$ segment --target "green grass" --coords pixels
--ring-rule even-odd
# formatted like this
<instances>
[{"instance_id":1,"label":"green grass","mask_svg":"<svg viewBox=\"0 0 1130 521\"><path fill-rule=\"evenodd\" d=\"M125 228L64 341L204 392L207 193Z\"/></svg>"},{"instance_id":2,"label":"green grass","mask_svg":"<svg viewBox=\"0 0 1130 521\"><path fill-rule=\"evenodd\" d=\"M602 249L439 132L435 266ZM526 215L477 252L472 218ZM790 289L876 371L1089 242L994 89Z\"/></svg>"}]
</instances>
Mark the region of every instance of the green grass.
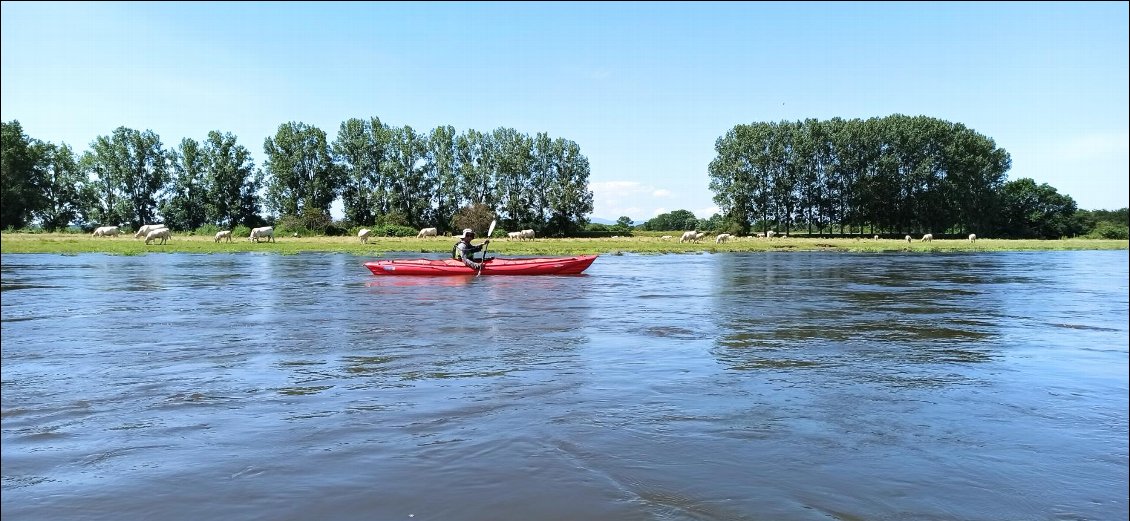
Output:
<instances>
[{"instance_id":1,"label":"green grass","mask_svg":"<svg viewBox=\"0 0 1130 521\"><path fill-rule=\"evenodd\" d=\"M540 238L533 241L518 241L496 238L490 244L488 254L503 256L552 256L582 254L610 254L631 253L644 254L788 251L895 252L967 252L1000 251L1103 250L1130 250L1130 241L1090 239L1036 240L1006 240L980 239L974 243L963 240L936 240L926 243L916 240L911 243L896 239L816 238L797 237L766 239L742 237L717 245L710 236L699 243L680 243L678 238L662 239L660 235L648 235L620 238ZM211 236L174 235L166 244L145 244L143 239L134 239L130 235L108 238L95 238L85 234L0 232L0 253L46 253L63 254L102 253L114 255L138 255L152 253L204 253L267 252L285 254L309 252L336 252L375 257L390 252L412 252L434 254L449 254L456 239L448 237L422 239L385 237L373 238L365 245L355 237L277 237L275 243L251 243L246 237L216 244Z\"/></svg>"}]
</instances>

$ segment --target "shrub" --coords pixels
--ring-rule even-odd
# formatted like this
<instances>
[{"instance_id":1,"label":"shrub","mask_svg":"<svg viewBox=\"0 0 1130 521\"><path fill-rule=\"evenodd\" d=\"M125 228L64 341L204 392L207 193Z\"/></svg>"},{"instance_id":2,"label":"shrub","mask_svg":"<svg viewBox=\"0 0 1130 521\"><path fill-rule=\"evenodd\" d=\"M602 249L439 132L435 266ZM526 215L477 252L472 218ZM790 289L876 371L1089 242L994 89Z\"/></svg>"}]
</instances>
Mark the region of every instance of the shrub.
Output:
<instances>
[{"instance_id":1,"label":"shrub","mask_svg":"<svg viewBox=\"0 0 1130 521\"><path fill-rule=\"evenodd\" d=\"M372 228L374 235L389 237L416 237L418 230L406 226L396 225L384 225Z\"/></svg>"},{"instance_id":2,"label":"shrub","mask_svg":"<svg viewBox=\"0 0 1130 521\"><path fill-rule=\"evenodd\" d=\"M354 230L349 223L345 221L337 221L329 223L325 230L325 235L330 236L341 236L350 235L350 230L353 230L352 235L356 235L356 231L363 227L358 227Z\"/></svg>"},{"instance_id":3,"label":"shrub","mask_svg":"<svg viewBox=\"0 0 1130 521\"><path fill-rule=\"evenodd\" d=\"M1088 236L1091 238L1119 240L1127 240L1130 236L1130 227L1124 226L1120 226L1114 223L1104 221L1098 223Z\"/></svg>"},{"instance_id":4,"label":"shrub","mask_svg":"<svg viewBox=\"0 0 1130 521\"><path fill-rule=\"evenodd\" d=\"M301 236L322 235L326 235L328 229L332 223L330 217L320 213L316 211L304 213L300 216L292 215L284 215L279 217L275 225L276 234L287 235L297 234Z\"/></svg>"},{"instance_id":5,"label":"shrub","mask_svg":"<svg viewBox=\"0 0 1130 521\"><path fill-rule=\"evenodd\" d=\"M220 227L212 224L204 224L193 231L193 235L210 236L214 236L216 232L220 231Z\"/></svg>"}]
</instances>

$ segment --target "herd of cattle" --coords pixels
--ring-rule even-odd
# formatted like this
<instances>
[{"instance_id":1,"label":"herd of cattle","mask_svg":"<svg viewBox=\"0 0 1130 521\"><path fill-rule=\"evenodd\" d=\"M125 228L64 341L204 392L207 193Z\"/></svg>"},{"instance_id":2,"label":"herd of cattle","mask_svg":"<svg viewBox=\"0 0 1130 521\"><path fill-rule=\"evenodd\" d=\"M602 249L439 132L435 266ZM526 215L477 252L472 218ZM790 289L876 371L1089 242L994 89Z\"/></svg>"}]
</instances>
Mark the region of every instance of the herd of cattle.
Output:
<instances>
[{"instance_id":1,"label":"herd of cattle","mask_svg":"<svg viewBox=\"0 0 1130 521\"><path fill-rule=\"evenodd\" d=\"M679 241L696 243L700 241L707 235L705 232L691 231L685 231ZM722 233L715 236L715 242L719 244L724 243L736 237L728 233ZM756 234L756 238L763 238L772 239L778 235L775 231L771 230L765 232L760 232ZM931 242L933 239L933 234L927 233L922 236L921 242ZM977 234L969 234L967 238L968 242L976 242L977 238ZM904 239L908 243L913 242L913 237L907 234ZM675 237L669 235L665 235L659 238L666 241ZM874 235L873 240L880 240L880 235ZM781 236L787 238L789 234L784 234Z\"/></svg>"},{"instance_id":2,"label":"herd of cattle","mask_svg":"<svg viewBox=\"0 0 1130 521\"><path fill-rule=\"evenodd\" d=\"M145 237L145 245L157 241L161 244L165 244L171 237L171 231L163 224L142 225L133 236L136 238ZM274 232L273 227L260 227L252 229L249 238L253 242L264 240L268 242L274 242ZM119 226L105 226L96 228L91 237L117 237L122 233ZM216 233L214 239L217 243L223 241L232 242L232 232L227 229Z\"/></svg>"},{"instance_id":3,"label":"herd of cattle","mask_svg":"<svg viewBox=\"0 0 1130 521\"><path fill-rule=\"evenodd\" d=\"M140 227L133 238L145 237L145 245L157 241L164 245L170 238L172 233L164 224L152 224ZM252 242L274 242L274 230L272 226L252 228L248 239ZM115 237L121 234L119 226L103 226L94 230L92 237ZM679 242L699 243L708 233L695 231L684 231ZM535 231L530 229L513 232L508 232L508 238L515 240L535 240ZM438 231L434 226L419 230L417 238L438 237ZM232 242L232 231L224 230L216 233L214 239L217 243L223 241ZM372 229L364 228L358 231L358 239L366 245L372 234ZM722 233L715 236L714 241L720 245L736 237L728 233ZM772 239L778 235L774 230L756 234L757 238ZM921 242L931 242L934 236L928 233L921 237ZM976 243L977 234L969 234L967 240ZM913 241L912 235L905 235L905 241L909 243ZM674 239L669 234L659 238L665 240ZM875 234L874 239L879 240L879 236ZM783 237L789 237L785 233Z\"/></svg>"}]
</instances>

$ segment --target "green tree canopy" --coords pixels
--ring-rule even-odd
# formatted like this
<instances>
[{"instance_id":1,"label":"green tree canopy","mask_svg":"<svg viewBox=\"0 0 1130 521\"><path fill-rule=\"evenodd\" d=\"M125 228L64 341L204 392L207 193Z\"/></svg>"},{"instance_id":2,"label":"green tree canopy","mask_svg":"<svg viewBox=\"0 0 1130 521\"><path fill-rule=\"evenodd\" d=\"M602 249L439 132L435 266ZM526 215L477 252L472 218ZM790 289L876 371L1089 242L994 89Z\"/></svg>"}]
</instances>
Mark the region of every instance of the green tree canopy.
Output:
<instances>
[{"instance_id":1,"label":"green tree canopy","mask_svg":"<svg viewBox=\"0 0 1130 521\"><path fill-rule=\"evenodd\" d=\"M264 148L267 158L264 164L267 175L266 192L266 202L269 210L282 215L301 215L307 212L329 216L330 206L337 197L341 184L341 169L334 164L325 131L299 122L290 122L279 126L275 136L264 141Z\"/></svg>"}]
</instances>

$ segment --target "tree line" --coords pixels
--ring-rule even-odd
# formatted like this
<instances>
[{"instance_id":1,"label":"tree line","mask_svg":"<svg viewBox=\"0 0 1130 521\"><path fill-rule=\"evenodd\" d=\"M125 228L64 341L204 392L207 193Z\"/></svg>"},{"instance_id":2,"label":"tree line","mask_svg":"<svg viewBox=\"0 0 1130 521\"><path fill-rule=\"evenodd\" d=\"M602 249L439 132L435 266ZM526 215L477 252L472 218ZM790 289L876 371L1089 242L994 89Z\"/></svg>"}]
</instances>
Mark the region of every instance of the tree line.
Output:
<instances>
[{"instance_id":1,"label":"tree line","mask_svg":"<svg viewBox=\"0 0 1130 521\"><path fill-rule=\"evenodd\" d=\"M160 221L177 230L193 230L209 224L219 227L258 226L286 218L320 234L331 224L330 209L335 200L342 200L346 226L438 227L443 232L497 218L504 229L533 229L542 236L565 235L583 229L593 208L593 194L588 188L589 164L576 142L539 133L532 137L504 127L488 133L472 130L459 134L450 126L437 127L429 133L419 133L409 126L393 127L375 118L343 121L333 142L319 128L295 121L280 125L274 136L264 139L265 160L260 168L233 134L211 131L202 143L186 137L175 147L167 150L156 133L120 127L110 135L97 137L80 156L68 144L57 145L27 136L18 121L2 122L2 203L0 228L19 229L37 223L49 232L75 225L88 229L100 224L137 226Z\"/></svg>"},{"instance_id":2,"label":"tree line","mask_svg":"<svg viewBox=\"0 0 1130 521\"><path fill-rule=\"evenodd\" d=\"M737 125L715 142L716 156L709 165L710 186L725 229L731 233L748 234L751 229L830 234L976 233L992 237L1062 238L1087 233L1087 217L1078 215L1075 201L1047 184L1037 185L1032 179L1005 180L1012 159L990 139L962 125L923 116L893 115L885 118L815 120Z\"/></svg>"},{"instance_id":3,"label":"tree line","mask_svg":"<svg viewBox=\"0 0 1130 521\"><path fill-rule=\"evenodd\" d=\"M156 133L120 127L107 136L98 136L84 153L27 136L18 121L3 122L0 229L18 229L37 224L50 232L75 225L88 230L100 224L139 226L159 221L179 230L276 224L323 233L359 226L382 226L405 233L433 225L443 232L469 227L480 229L496 217L504 229L534 229L540 236L575 235L598 226L588 224L594 197L588 187L589 163L575 142L540 133L532 137L504 127L488 133L470 130L458 135L450 125L425 133L385 124L375 117L343 121L333 142L321 129L298 122L283 123L263 144L265 160L260 168L233 134L211 131L202 143L189 138L166 150ZM1055 238L1092 234L1108 238L1127 238L1126 209L1111 212L1078 210L1072 198L1032 179L1005 180L1011 158L990 139L962 125L922 116L895 115L884 118L739 124L715 141L716 156L709 165L710 187L721 212L703 220L684 210L661 214L639 226L645 230L709 230L744 235L754 230L817 234L975 233L992 237ZM329 207L340 198L345 221L333 224ZM632 220L622 216L611 230L628 231Z\"/></svg>"}]
</instances>

